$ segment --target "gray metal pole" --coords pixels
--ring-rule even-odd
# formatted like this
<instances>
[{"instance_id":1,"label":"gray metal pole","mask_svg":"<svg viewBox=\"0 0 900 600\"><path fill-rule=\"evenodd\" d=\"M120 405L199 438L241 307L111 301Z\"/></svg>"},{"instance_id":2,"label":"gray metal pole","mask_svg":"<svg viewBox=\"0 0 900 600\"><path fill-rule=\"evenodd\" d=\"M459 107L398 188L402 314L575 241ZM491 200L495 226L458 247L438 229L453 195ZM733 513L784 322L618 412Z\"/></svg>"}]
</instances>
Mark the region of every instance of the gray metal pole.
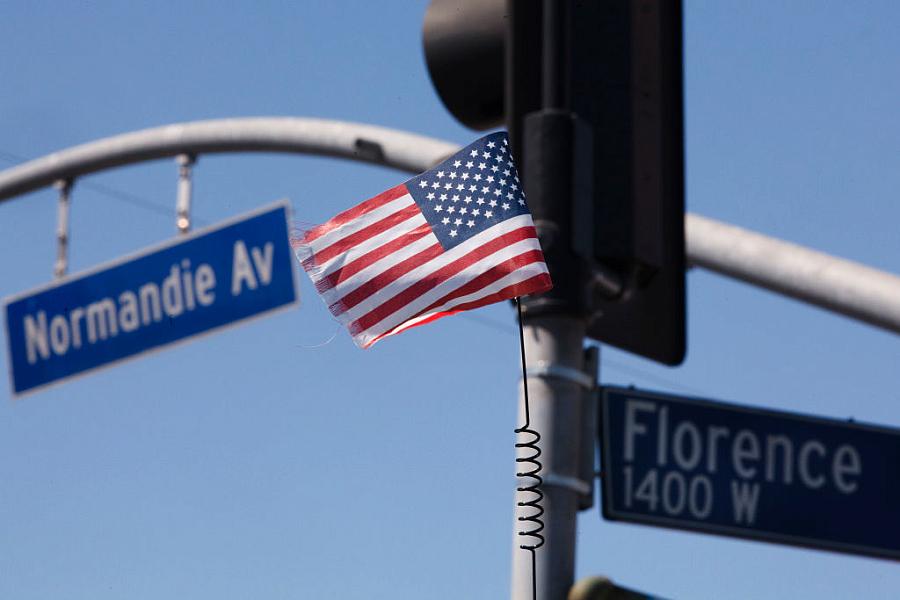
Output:
<instances>
[{"instance_id":1,"label":"gray metal pole","mask_svg":"<svg viewBox=\"0 0 900 600\"><path fill-rule=\"evenodd\" d=\"M579 466L581 462L581 426L584 394L593 384L593 379L583 373L584 362L583 341L587 324L576 318L557 316L527 318L524 330L532 428L541 435L540 442L544 499L543 532L546 544L536 550L537 598L549 600L564 600L574 580L576 525L580 497L590 490L589 484L579 480ZM529 528L518 517L529 517L531 510L517 505L532 499L530 492L517 492L511 596L514 600L530 600L532 596L531 553L518 547L532 540L517 533ZM520 388L520 423L524 421L524 397Z\"/></svg>"}]
</instances>

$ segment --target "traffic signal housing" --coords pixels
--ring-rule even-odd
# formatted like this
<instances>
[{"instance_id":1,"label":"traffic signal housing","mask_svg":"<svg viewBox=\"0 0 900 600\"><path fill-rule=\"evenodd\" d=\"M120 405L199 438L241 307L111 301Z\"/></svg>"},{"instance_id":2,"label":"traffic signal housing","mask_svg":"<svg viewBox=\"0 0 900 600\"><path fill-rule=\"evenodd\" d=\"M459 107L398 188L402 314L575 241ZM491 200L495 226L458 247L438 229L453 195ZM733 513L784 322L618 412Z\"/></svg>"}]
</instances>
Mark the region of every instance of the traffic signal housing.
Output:
<instances>
[{"instance_id":1,"label":"traffic signal housing","mask_svg":"<svg viewBox=\"0 0 900 600\"><path fill-rule=\"evenodd\" d=\"M546 15L548 5L539 0L433 0L425 17L424 44L429 72L440 97L453 115L473 129L489 128L505 122L555 286L549 293L525 302L527 313L564 313L588 319L587 336L666 364L677 365L685 355L685 294L682 19L681 0L559 0Z\"/></svg>"}]
</instances>

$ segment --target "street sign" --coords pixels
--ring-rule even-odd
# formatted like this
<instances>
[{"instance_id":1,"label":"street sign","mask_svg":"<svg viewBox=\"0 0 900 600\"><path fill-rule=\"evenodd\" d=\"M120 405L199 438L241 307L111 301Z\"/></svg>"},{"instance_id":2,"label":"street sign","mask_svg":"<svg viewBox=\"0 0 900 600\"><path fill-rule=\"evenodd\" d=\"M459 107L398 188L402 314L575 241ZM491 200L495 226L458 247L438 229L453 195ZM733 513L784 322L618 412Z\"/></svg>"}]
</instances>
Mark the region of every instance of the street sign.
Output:
<instances>
[{"instance_id":1,"label":"street sign","mask_svg":"<svg viewBox=\"0 0 900 600\"><path fill-rule=\"evenodd\" d=\"M10 377L14 396L165 346L293 304L297 301L295 272L288 234L288 202L280 202L258 210L22 294L4 300L4 309Z\"/></svg>"},{"instance_id":2,"label":"street sign","mask_svg":"<svg viewBox=\"0 0 900 600\"><path fill-rule=\"evenodd\" d=\"M895 559L900 558L900 430L622 388L605 388L602 393L601 440L603 472L603 514L604 518Z\"/></svg>"}]
</instances>

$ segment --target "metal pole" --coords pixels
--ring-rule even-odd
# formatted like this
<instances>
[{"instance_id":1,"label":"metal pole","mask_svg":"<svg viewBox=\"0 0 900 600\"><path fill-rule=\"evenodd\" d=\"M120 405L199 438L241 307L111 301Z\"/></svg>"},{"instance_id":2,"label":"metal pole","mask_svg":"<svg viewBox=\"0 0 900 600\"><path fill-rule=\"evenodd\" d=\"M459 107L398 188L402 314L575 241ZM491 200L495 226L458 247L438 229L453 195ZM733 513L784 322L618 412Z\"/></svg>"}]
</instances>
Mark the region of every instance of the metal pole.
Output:
<instances>
[{"instance_id":1,"label":"metal pole","mask_svg":"<svg viewBox=\"0 0 900 600\"><path fill-rule=\"evenodd\" d=\"M582 452L581 426L585 389L593 387L593 379L584 373L584 355L582 347L587 323L579 319L561 316L539 316L526 319L524 330L532 428L541 434L540 442L544 499L543 514L545 545L536 551L537 599L565 600L574 579L576 519L581 496L590 491L590 484L579 479L580 456ZM515 524L511 597L515 600L530 600L532 596L531 558L529 552L519 549L524 540L518 534L523 524L516 519ZM531 500L527 491L516 494L516 518L530 515L517 503ZM520 423L524 413L524 397L520 391Z\"/></svg>"}]
</instances>

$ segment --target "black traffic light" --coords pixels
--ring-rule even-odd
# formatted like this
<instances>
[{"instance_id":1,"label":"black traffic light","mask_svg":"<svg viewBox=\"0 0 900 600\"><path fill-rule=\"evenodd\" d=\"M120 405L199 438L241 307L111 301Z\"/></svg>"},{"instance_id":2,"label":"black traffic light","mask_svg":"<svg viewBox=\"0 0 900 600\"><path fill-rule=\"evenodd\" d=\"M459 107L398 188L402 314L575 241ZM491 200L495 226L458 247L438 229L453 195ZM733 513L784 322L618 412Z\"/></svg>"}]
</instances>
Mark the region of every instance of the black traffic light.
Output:
<instances>
[{"instance_id":1,"label":"black traffic light","mask_svg":"<svg viewBox=\"0 0 900 600\"><path fill-rule=\"evenodd\" d=\"M685 351L682 17L680 0L555 0L433 0L425 17L424 42L429 72L442 101L460 121L476 130L506 124L556 288L547 294L527 301L528 312L560 312L589 318L589 337L670 365L682 362Z\"/></svg>"}]
</instances>

